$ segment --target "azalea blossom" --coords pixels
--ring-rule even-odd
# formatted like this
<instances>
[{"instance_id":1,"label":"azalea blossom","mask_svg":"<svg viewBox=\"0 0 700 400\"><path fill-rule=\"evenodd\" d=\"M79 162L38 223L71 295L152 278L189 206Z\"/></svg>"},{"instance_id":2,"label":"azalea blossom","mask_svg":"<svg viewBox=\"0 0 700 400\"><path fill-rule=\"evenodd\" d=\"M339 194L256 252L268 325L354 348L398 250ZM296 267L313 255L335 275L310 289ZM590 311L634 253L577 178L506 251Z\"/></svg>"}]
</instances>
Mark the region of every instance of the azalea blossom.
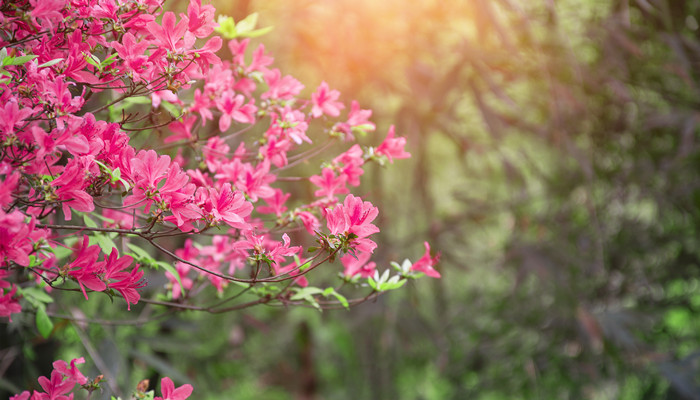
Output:
<instances>
[{"instance_id":1,"label":"azalea blossom","mask_svg":"<svg viewBox=\"0 0 700 400\"><path fill-rule=\"evenodd\" d=\"M321 176L316 175L309 178L311 182L321 188L313 193L317 197L335 198L335 194L344 194L349 193L349 189L345 186L347 179L347 175L342 175L336 176L331 168L323 168Z\"/></svg>"},{"instance_id":2,"label":"azalea blossom","mask_svg":"<svg viewBox=\"0 0 700 400\"><path fill-rule=\"evenodd\" d=\"M156 396L154 400L184 400L188 398L193 391L192 385L188 384L183 385L177 388L176 389L173 382L169 377L165 377L161 379L161 392L162 396Z\"/></svg>"},{"instance_id":3,"label":"azalea blossom","mask_svg":"<svg viewBox=\"0 0 700 400\"><path fill-rule=\"evenodd\" d=\"M230 183L225 183L220 191L213 189L209 189L209 200L205 208L210 214L213 222L223 221L232 227L244 230L250 229L250 225L244 219L251 213L253 208L252 204L246 201L242 192L238 191L233 192Z\"/></svg>"},{"instance_id":4,"label":"azalea blossom","mask_svg":"<svg viewBox=\"0 0 700 400\"><path fill-rule=\"evenodd\" d=\"M384 155L388 158L391 163L396 159L410 158L411 157L410 153L406 152L404 149L406 143L406 139L402 137L395 138L394 126L392 125L389 129L387 136L382 144L379 145L375 151L377 154Z\"/></svg>"},{"instance_id":5,"label":"azalea blossom","mask_svg":"<svg viewBox=\"0 0 700 400\"><path fill-rule=\"evenodd\" d=\"M428 242L424 242L425 252L423 256L417 261L412 265L411 270L425 273L427 276L435 278L440 278L441 274L433 268L439 260L440 256L439 252L435 257L431 258L430 253L430 247Z\"/></svg>"},{"instance_id":6,"label":"azalea blossom","mask_svg":"<svg viewBox=\"0 0 700 400\"><path fill-rule=\"evenodd\" d=\"M86 1L31 0L4 7L0 18L7 29L6 60L0 85L0 289L0 317L13 317L26 305L30 312L55 310L41 294L89 297L91 291L123 296L127 309L141 302L146 273L138 262L174 268L165 272L165 285L149 288L149 298L167 295L169 300L195 304L199 292L212 286L224 297L253 281L289 281L266 295L262 289L247 291L273 303L286 303L298 288L311 284L308 272L337 253L324 243L342 244L340 257L344 276L372 277L377 265L369 259L377 247L371 236L377 232L378 207L352 194L349 187L360 185L366 163L406 158L405 139L394 136L394 127L378 147L355 144L340 155L323 153L339 135L349 142L355 134L375 130L370 114L353 101L346 119L339 92L323 81L312 94L302 94L303 83L273 67L273 59L262 45L249 50L250 39L228 41L231 56L219 58L223 40L214 34L214 7L199 0L189 0L185 14L164 11L161 0L112 1L106 0ZM13 400L73 399L73 390L93 389L100 379L90 380L77 369L86 359L78 358L69 362L58 360L49 376L39 378L40 389L18 393ZM160 399L180 400L191 396L192 385L176 387L170 378L162 378ZM426 255L413 265L413 270L439 277L426 244ZM326 295L313 292L309 302ZM321 243L321 248L305 247L314 241ZM259 261L271 267L257 269ZM218 127L205 126L216 119Z\"/></svg>"},{"instance_id":7,"label":"azalea blossom","mask_svg":"<svg viewBox=\"0 0 700 400\"><path fill-rule=\"evenodd\" d=\"M340 115L340 111L345 107L341 102L337 101L341 93L336 90L330 90L327 83L324 81L312 95L311 98L313 106L311 113L314 118L318 118L324 114L332 117L336 117Z\"/></svg>"}]
</instances>

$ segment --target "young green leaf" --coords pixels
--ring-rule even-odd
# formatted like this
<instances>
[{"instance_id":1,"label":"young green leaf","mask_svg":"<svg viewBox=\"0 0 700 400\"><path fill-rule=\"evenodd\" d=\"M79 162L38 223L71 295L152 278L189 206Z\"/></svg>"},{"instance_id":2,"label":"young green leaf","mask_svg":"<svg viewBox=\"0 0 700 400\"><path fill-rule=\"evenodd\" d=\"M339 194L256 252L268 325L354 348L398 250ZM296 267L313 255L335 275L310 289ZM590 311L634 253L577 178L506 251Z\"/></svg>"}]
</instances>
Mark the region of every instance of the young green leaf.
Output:
<instances>
[{"instance_id":1,"label":"young green leaf","mask_svg":"<svg viewBox=\"0 0 700 400\"><path fill-rule=\"evenodd\" d=\"M225 38L230 40L236 38L236 26L235 22L233 18L228 16L220 15L217 21L219 26L215 28L216 32L221 34Z\"/></svg>"},{"instance_id":2,"label":"young green leaf","mask_svg":"<svg viewBox=\"0 0 700 400\"><path fill-rule=\"evenodd\" d=\"M51 303L55 300L44 291L40 289L33 287L28 287L30 288L19 289L19 291L22 295L25 300L26 300L35 307L39 308L43 308L47 303Z\"/></svg>"},{"instance_id":3,"label":"young green leaf","mask_svg":"<svg viewBox=\"0 0 700 400\"><path fill-rule=\"evenodd\" d=\"M185 294L180 275L174 266L166 262L161 261L157 261L156 264L164 269L176 278L180 288L181 294L183 297Z\"/></svg>"},{"instance_id":4,"label":"young green leaf","mask_svg":"<svg viewBox=\"0 0 700 400\"><path fill-rule=\"evenodd\" d=\"M259 15L256 11L243 19L236 24L236 31L238 35L244 34L254 30L258 20Z\"/></svg>"},{"instance_id":5,"label":"young green leaf","mask_svg":"<svg viewBox=\"0 0 700 400\"><path fill-rule=\"evenodd\" d=\"M96 222L86 214L83 214L83 219L86 226L92 228L97 228L98 226Z\"/></svg>"},{"instance_id":6,"label":"young green leaf","mask_svg":"<svg viewBox=\"0 0 700 400\"><path fill-rule=\"evenodd\" d=\"M328 297L330 295L335 297L341 304L344 308L349 309L349 303L347 299L342 295L336 291L333 287L328 287L323 293L324 297Z\"/></svg>"},{"instance_id":7,"label":"young green leaf","mask_svg":"<svg viewBox=\"0 0 700 400\"><path fill-rule=\"evenodd\" d=\"M37 328L40 334L46 339L49 337L53 330L53 324L51 320L47 314L44 307L38 307L36 317L36 322Z\"/></svg>"},{"instance_id":8,"label":"young green leaf","mask_svg":"<svg viewBox=\"0 0 700 400\"><path fill-rule=\"evenodd\" d=\"M38 64L38 68L43 68L55 65L64 60L64 58L57 58L46 62L39 65Z\"/></svg>"},{"instance_id":9,"label":"young green leaf","mask_svg":"<svg viewBox=\"0 0 700 400\"><path fill-rule=\"evenodd\" d=\"M7 57L3 59L3 65L21 65L34 59L38 57L39 56L33 55L24 55L26 56L12 57Z\"/></svg>"}]
</instances>

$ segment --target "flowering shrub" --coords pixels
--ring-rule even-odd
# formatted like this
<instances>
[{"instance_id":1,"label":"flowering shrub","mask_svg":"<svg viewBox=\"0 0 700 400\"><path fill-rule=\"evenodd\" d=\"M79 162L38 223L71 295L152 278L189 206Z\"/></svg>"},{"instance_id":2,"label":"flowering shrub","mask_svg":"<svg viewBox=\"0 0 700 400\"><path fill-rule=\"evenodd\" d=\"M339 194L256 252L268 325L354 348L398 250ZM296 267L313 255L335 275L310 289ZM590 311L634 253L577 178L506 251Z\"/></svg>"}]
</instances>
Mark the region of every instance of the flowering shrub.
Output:
<instances>
[{"instance_id":1,"label":"flowering shrub","mask_svg":"<svg viewBox=\"0 0 700 400\"><path fill-rule=\"evenodd\" d=\"M68 363L62 360L55 361L49 378L43 376L37 379L43 391L36 391L30 392L26 391L11 397L10 400L66 400L73 399L74 390L85 389L89 395L100 387L99 383L105 378L100 376L90 380L81 373L76 365L85 363L84 357L80 357ZM170 378L166 377L161 380L161 388L162 396L154 396L154 391L148 391L149 382L145 380L139 383L132 398L140 399L161 400L183 400L188 398L194 389L189 383L176 388Z\"/></svg>"},{"instance_id":2,"label":"flowering shrub","mask_svg":"<svg viewBox=\"0 0 700 400\"><path fill-rule=\"evenodd\" d=\"M46 308L55 290L78 291L87 300L97 292L124 299L127 309L150 300L141 296L146 268L165 270L167 299L158 305L222 313L258 304L308 304L319 308L354 305L423 275L439 277L427 242L425 255L416 263L393 264L397 274L381 273L370 259L377 245L371 236L380 230L373 223L380 211L368 201L350 193L350 188L359 186L366 163L384 164L408 157L404 138L396 137L393 128L375 148L350 143L376 130L370 112L353 101L346 115L339 94L324 82L307 98L302 95L303 84L272 66L273 60L261 45L249 53L250 37L260 33L249 18L236 24L229 18L214 19L214 7L191 0L185 14L165 13L159 0L31 0L3 3L0 7L0 224L0 316L7 317L26 311L35 312L38 331L47 338L52 332L51 314ZM338 275L343 282L366 289L366 295L350 300L333 288L314 287L308 273L337 258L345 269ZM33 394L32 398L61 398L77 384L88 385L71 362L70 374L64 365L39 382L48 394ZM245 292L256 300L224 306L196 304L195 282L211 284L226 302ZM186 398L192 388L183 391L164 379L164 398ZM330 160L313 160L338 143L348 149ZM302 163L319 168L313 176L293 176L294 167ZM227 41L213 35L216 29Z\"/></svg>"}]
</instances>

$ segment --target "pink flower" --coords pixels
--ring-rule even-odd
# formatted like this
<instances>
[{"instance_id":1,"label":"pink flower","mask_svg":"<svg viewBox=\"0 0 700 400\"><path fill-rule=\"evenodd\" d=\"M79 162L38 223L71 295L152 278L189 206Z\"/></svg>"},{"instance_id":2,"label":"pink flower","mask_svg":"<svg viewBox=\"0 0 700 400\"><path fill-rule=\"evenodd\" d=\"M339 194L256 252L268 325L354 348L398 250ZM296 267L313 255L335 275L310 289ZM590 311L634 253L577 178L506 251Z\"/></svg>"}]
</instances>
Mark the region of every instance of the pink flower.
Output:
<instances>
[{"instance_id":1,"label":"pink flower","mask_svg":"<svg viewBox=\"0 0 700 400\"><path fill-rule=\"evenodd\" d=\"M372 114L372 110L362 110L359 105L357 101L353 100L351 104L351 108L348 117L347 123L350 127L355 128L360 128L366 131L374 131L376 128L375 124L368 120Z\"/></svg>"},{"instance_id":2,"label":"pink flower","mask_svg":"<svg viewBox=\"0 0 700 400\"><path fill-rule=\"evenodd\" d=\"M283 243L276 242L273 248L269 252L269 257L276 265L280 265L284 260L284 258L292 256L302 250L302 246L296 246L290 247L290 239L286 232L283 236Z\"/></svg>"},{"instance_id":3,"label":"pink flower","mask_svg":"<svg viewBox=\"0 0 700 400\"><path fill-rule=\"evenodd\" d=\"M280 118L274 122L283 128L283 133L289 138L299 145L304 141L308 143L312 143L311 139L306 134L308 127L308 123L306 122L304 114L300 111L292 109L287 106L280 111Z\"/></svg>"},{"instance_id":4,"label":"pink flower","mask_svg":"<svg viewBox=\"0 0 700 400\"><path fill-rule=\"evenodd\" d=\"M233 192L229 183L225 183L219 192L214 189L209 189L210 204L208 210L214 222L223 221L234 228L243 229L250 229L250 225L245 221L245 217L249 215L253 209L253 205L245 200L243 193L239 191Z\"/></svg>"},{"instance_id":5,"label":"pink flower","mask_svg":"<svg viewBox=\"0 0 700 400\"><path fill-rule=\"evenodd\" d=\"M309 178L311 182L321 188L313 193L317 197L321 197L334 198L336 194L345 194L350 192L345 185L347 179L347 175L341 175L337 177L331 168L323 168L321 176L316 175Z\"/></svg>"},{"instance_id":6,"label":"pink flower","mask_svg":"<svg viewBox=\"0 0 700 400\"><path fill-rule=\"evenodd\" d=\"M8 206L12 200L12 196L17 188L19 181L20 173L13 171L10 168L10 172L6 173L4 177L0 183L0 209Z\"/></svg>"},{"instance_id":7,"label":"pink flower","mask_svg":"<svg viewBox=\"0 0 700 400\"><path fill-rule=\"evenodd\" d=\"M251 63L247 69L247 72L259 71L264 72L268 71L267 67L271 65L274 61L272 57L265 55L265 49L263 44L260 44L258 48L254 51Z\"/></svg>"},{"instance_id":8,"label":"pink flower","mask_svg":"<svg viewBox=\"0 0 700 400\"><path fill-rule=\"evenodd\" d=\"M97 245L90 246L88 236L84 235L82 244L77 253L75 260L69 266L68 275L75 279L78 283L87 301L88 298L85 287L95 291L104 291L106 286L101 277L104 272L104 262L97 262L98 256L101 248Z\"/></svg>"},{"instance_id":9,"label":"pink flower","mask_svg":"<svg viewBox=\"0 0 700 400\"><path fill-rule=\"evenodd\" d=\"M407 158L411 157L411 154L405 151L404 148L406 143L406 139L402 137L394 138L394 126L392 125L389 129L387 136L382 144L379 145L375 151L377 154L384 155L388 158L391 163L393 163L393 159L400 159Z\"/></svg>"},{"instance_id":10,"label":"pink flower","mask_svg":"<svg viewBox=\"0 0 700 400\"><path fill-rule=\"evenodd\" d=\"M423 256L417 261L412 265L411 270L425 273L428 277L439 278L441 277L440 273L433 268L439 260L440 256L439 252L434 258L430 258L430 247L428 242L423 242L426 250Z\"/></svg>"},{"instance_id":11,"label":"pink flower","mask_svg":"<svg viewBox=\"0 0 700 400\"><path fill-rule=\"evenodd\" d=\"M319 229L320 225L319 220L311 213L307 211L301 211L296 213L296 215L301 221L305 228L308 233L312 235L316 235L316 231Z\"/></svg>"},{"instance_id":12,"label":"pink flower","mask_svg":"<svg viewBox=\"0 0 700 400\"><path fill-rule=\"evenodd\" d=\"M270 206L259 206L257 209L258 212L264 214L274 214L279 217L288 209L283 205L286 201L291 195L291 193L285 193L280 189L274 189L274 195L264 198L265 202Z\"/></svg>"},{"instance_id":13,"label":"pink flower","mask_svg":"<svg viewBox=\"0 0 700 400\"><path fill-rule=\"evenodd\" d=\"M37 379L39 383L48 396L41 396L41 400L72 400L73 396L66 396L66 394L70 393L75 386L76 381L69 379L64 381L62 374L58 371L54 370L51 374L51 379L42 376Z\"/></svg>"},{"instance_id":14,"label":"pink flower","mask_svg":"<svg viewBox=\"0 0 700 400\"><path fill-rule=\"evenodd\" d=\"M244 123L253 124L255 121L255 115L257 108L250 102L247 104L243 104L245 100L244 96L240 94L236 95L234 92L229 90L223 93L220 98L216 101L217 108L222 112L219 122L219 128L222 133L230 127L232 119L240 123Z\"/></svg>"},{"instance_id":15,"label":"pink flower","mask_svg":"<svg viewBox=\"0 0 700 400\"><path fill-rule=\"evenodd\" d=\"M22 393L14 395L15 396L10 397L10 400L29 400L31 395L32 394L28 391L23 391Z\"/></svg>"},{"instance_id":16,"label":"pink flower","mask_svg":"<svg viewBox=\"0 0 700 400\"><path fill-rule=\"evenodd\" d=\"M176 121L170 124L168 127L174 134L164 139L164 143L168 143L175 142L179 140L188 140L192 138L192 129L197 117L193 115L188 115L190 116L183 117L182 121Z\"/></svg>"},{"instance_id":17,"label":"pink flower","mask_svg":"<svg viewBox=\"0 0 700 400\"><path fill-rule=\"evenodd\" d=\"M342 103L337 101L341 93L336 90L330 90L327 83L324 81L312 95L312 117L317 118L324 114L334 117L340 116L340 110L345 107Z\"/></svg>"},{"instance_id":18,"label":"pink flower","mask_svg":"<svg viewBox=\"0 0 700 400\"><path fill-rule=\"evenodd\" d=\"M244 192L249 197L252 202L257 202L259 198L266 198L274 196L274 190L268 185L276 180L276 175L269 173L270 165L269 160L264 160L263 162L254 167L248 163L243 164L243 173L239 174L237 181L235 183L236 188Z\"/></svg>"},{"instance_id":19,"label":"pink flower","mask_svg":"<svg viewBox=\"0 0 700 400\"><path fill-rule=\"evenodd\" d=\"M201 149L204 156L207 167L211 172L217 172L221 163L228 160L227 156L230 150L230 146L227 145L225 141L218 136L214 136L209 138L206 145Z\"/></svg>"},{"instance_id":20,"label":"pink flower","mask_svg":"<svg viewBox=\"0 0 700 400\"><path fill-rule=\"evenodd\" d=\"M281 73L278 69L274 69L265 74L265 80L268 86L268 91L267 91L261 95L261 99L286 100L292 99L299 94L304 87L304 85L294 78L288 75L282 77Z\"/></svg>"},{"instance_id":21,"label":"pink flower","mask_svg":"<svg viewBox=\"0 0 700 400\"><path fill-rule=\"evenodd\" d=\"M190 0L188 8L188 17L189 21L188 26L188 30L198 37L203 38L210 35L218 24L214 21L215 9L212 5L201 6L201 0Z\"/></svg>"},{"instance_id":22,"label":"pink flower","mask_svg":"<svg viewBox=\"0 0 700 400\"><path fill-rule=\"evenodd\" d=\"M162 26L154 21L148 23L146 26L148 30L155 38L154 43L155 44L162 48L173 51L179 51L180 41L187 30L189 21L186 17L182 18L179 23L175 22L177 18L173 12L167 12L163 15L162 22Z\"/></svg>"},{"instance_id":23,"label":"pink flower","mask_svg":"<svg viewBox=\"0 0 700 400\"><path fill-rule=\"evenodd\" d=\"M191 394L193 390L192 385L186 384L181 386L176 389L172 380L168 377L164 377L161 381L161 389L162 397L158 396L153 400L184 400L188 398Z\"/></svg>"},{"instance_id":24,"label":"pink flower","mask_svg":"<svg viewBox=\"0 0 700 400\"><path fill-rule=\"evenodd\" d=\"M10 285L11 289L8 293L4 293L4 290L0 290L0 317L8 317L11 322L11 314L17 313L21 313L21 307L18 301L15 296L17 289L16 285ZM0 280L0 284L6 284L7 282Z\"/></svg>"},{"instance_id":25,"label":"pink flower","mask_svg":"<svg viewBox=\"0 0 700 400\"><path fill-rule=\"evenodd\" d=\"M245 64L245 54L250 41L250 39L246 38L239 42L238 40L233 40L229 41L228 46L232 55L233 59L232 58L233 63L242 66Z\"/></svg>"},{"instance_id":26,"label":"pink flower","mask_svg":"<svg viewBox=\"0 0 700 400\"><path fill-rule=\"evenodd\" d=\"M123 61L120 71L124 73L132 73L135 80L145 79L141 75L147 75L152 68L152 64L148 61L148 57L144 54L150 43L146 41L137 42L136 36L127 31L122 38L122 43L115 41L111 41L111 47L118 51L119 56Z\"/></svg>"},{"instance_id":27,"label":"pink flower","mask_svg":"<svg viewBox=\"0 0 700 400\"><path fill-rule=\"evenodd\" d=\"M70 368L65 361L61 360L55 361L53 364L54 369L58 371L70 379L76 382L81 385L87 384L88 379L80 372L76 366L76 364L81 364L85 363L84 357L79 357L81 358L73 359L70 363Z\"/></svg>"},{"instance_id":28,"label":"pink flower","mask_svg":"<svg viewBox=\"0 0 700 400\"><path fill-rule=\"evenodd\" d=\"M366 201L363 202L361 198L353 196L351 193L345 199L343 204L349 219L350 227L348 231L356 235L360 238L364 238L374 233L379 232L379 228L370 223L378 216L378 208L373 206L370 202Z\"/></svg>"},{"instance_id":29,"label":"pink flower","mask_svg":"<svg viewBox=\"0 0 700 400\"><path fill-rule=\"evenodd\" d=\"M156 189L157 185L165 176L164 176L171 163L170 157L166 155L161 156L153 150L142 150L137 155L137 157L131 160L132 166L132 178L137 184L145 188Z\"/></svg>"},{"instance_id":30,"label":"pink flower","mask_svg":"<svg viewBox=\"0 0 700 400\"><path fill-rule=\"evenodd\" d=\"M357 186L360 184L360 176L364 174L364 170L360 167L364 164L364 153L358 144L354 144L349 150L335 158L333 161L334 165L341 164L342 162L342 167L339 167L341 173L347 177L348 185Z\"/></svg>"},{"instance_id":31,"label":"pink flower","mask_svg":"<svg viewBox=\"0 0 700 400\"><path fill-rule=\"evenodd\" d=\"M139 265L137 263L130 272L123 271L132 265L133 258L129 256L118 257L117 248L113 248L109 256L105 256L105 266L104 281L108 282L107 287L117 290L124 298L127 303L128 311L131 304L136 304L140 298L140 296L137 290L145 286L142 280L144 273L138 270Z\"/></svg>"},{"instance_id":32,"label":"pink flower","mask_svg":"<svg viewBox=\"0 0 700 400\"><path fill-rule=\"evenodd\" d=\"M332 235L340 235L345 234L348 230L350 226L350 221L345 209L342 204L340 204L335 206L332 210L328 209L325 209L325 214L327 225L327 227Z\"/></svg>"},{"instance_id":33,"label":"pink flower","mask_svg":"<svg viewBox=\"0 0 700 400\"><path fill-rule=\"evenodd\" d=\"M3 107L0 107L0 111L3 116L0 120L0 137L5 137L3 136L14 134L14 130L15 126L21 124L23 120L29 117L33 114L33 109L29 108L20 108L17 102L13 100L5 103Z\"/></svg>"},{"instance_id":34,"label":"pink flower","mask_svg":"<svg viewBox=\"0 0 700 400\"><path fill-rule=\"evenodd\" d=\"M55 193L62 202L62 207L66 220L72 219L71 207L77 211L90 212L94 210L93 198L84 190L88 186L87 177L91 170L96 166L91 156L85 156L71 159L62 174L51 183L52 187L56 188Z\"/></svg>"},{"instance_id":35,"label":"pink flower","mask_svg":"<svg viewBox=\"0 0 700 400\"><path fill-rule=\"evenodd\" d=\"M161 181L166 178L166 174L171 164L171 158L168 155L160 156L153 150L145 151L143 150L138 153L136 157L131 159L131 171L127 174L134 181L134 187L131 195L125 198L124 203L127 206L139 204L145 202L144 208L148 213L152 203L159 191L158 186Z\"/></svg>"},{"instance_id":36,"label":"pink flower","mask_svg":"<svg viewBox=\"0 0 700 400\"><path fill-rule=\"evenodd\" d=\"M209 70L210 65L217 65L221 64L221 59L215 53L221 48L222 42L220 37L216 36L208 40L201 48L189 50L185 53L194 56L195 61L200 68L202 73L206 74Z\"/></svg>"},{"instance_id":37,"label":"pink flower","mask_svg":"<svg viewBox=\"0 0 700 400\"><path fill-rule=\"evenodd\" d=\"M290 140L286 139L281 139L281 140L274 136L269 136L266 144L259 149L259 155L263 158L268 159L274 165L280 168L288 164L287 153L292 147Z\"/></svg>"},{"instance_id":38,"label":"pink flower","mask_svg":"<svg viewBox=\"0 0 700 400\"><path fill-rule=\"evenodd\" d=\"M31 14L32 18L37 18L41 19L41 24L38 24L39 26L44 25L52 29L58 23L64 19L60 11L66 6L65 1L59 0L30 0L30 4L32 5L32 9Z\"/></svg>"},{"instance_id":39,"label":"pink flower","mask_svg":"<svg viewBox=\"0 0 700 400\"><path fill-rule=\"evenodd\" d=\"M369 262L372 253L362 252L357 252L356 257L351 254L347 254L340 258L344 268L344 276L351 277L358 274L363 278L367 278L373 275L376 269L376 262Z\"/></svg>"},{"instance_id":40,"label":"pink flower","mask_svg":"<svg viewBox=\"0 0 700 400\"><path fill-rule=\"evenodd\" d=\"M33 224L25 224L25 215L17 209L7 215L0 207L0 266L5 266L8 261L12 261L20 265L25 266L29 266L29 255L33 250L32 242L30 239L30 234L33 229Z\"/></svg>"}]
</instances>

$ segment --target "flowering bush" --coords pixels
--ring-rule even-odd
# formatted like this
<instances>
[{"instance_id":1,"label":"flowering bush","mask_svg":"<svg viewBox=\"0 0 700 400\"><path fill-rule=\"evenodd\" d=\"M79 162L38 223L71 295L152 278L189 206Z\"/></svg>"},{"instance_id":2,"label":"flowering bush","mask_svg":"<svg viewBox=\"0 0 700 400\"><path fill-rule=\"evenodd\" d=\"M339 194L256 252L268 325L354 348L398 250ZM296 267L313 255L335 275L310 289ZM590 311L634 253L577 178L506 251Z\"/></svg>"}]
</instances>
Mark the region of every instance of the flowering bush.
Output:
<instances>
[{"instance_id":1,"label":"flowering bush","mask_svg":"<svg viewBox=\"0 0 700 400\"><path fill-rule=\"evenodd\" d=\"M250 37L263 32L254 29L254 17L235 23L227 17L214 21L214 7L191 0L185 14L165 13L159 0L31 0L3 3L0 10L0 214L0 317L28 311L36 313L37 330L47 338L53 329L49 307L55 290L79 292L87 300L97 292L124 299L128 310L141 302L212 312L225 312L260 304L308 304L317 308L355 305L422 275L439 277L427 242L425 255L417 262L393 263L397 274L381 273L370 259L377 245L371 236L380 230L373 223L380 211L368 201L350 193L350 188L359 186L366 163L386 164L407 157L404 138L396 137L393 128L376 148L350 143L375 131L370 112L353 101L346 116L339 92L322 83L308 98L302 95L303 84L272 66L273 60L261 44L249 55ZM343 282L366 290L366 295L350 300L333 287L315 287L308 273L337 258L345 269L338 275ZM90 385L71 363L71 372L63 365L39 383L48 394L33 394L32 398L61 398L77 384ZM162 269L168 280L163 300L142 298L146 269ZM203 283L213 286L223 300L216 305L197 304L197 296ZM164 398L186 398L192 390L175 389L171 381L163 381ZM308 177L290 174L299 163L318 167L317 174ZM332 148L337 143L347 149L329 161L312 160ZM222 306L243 293L255 296L255 300Z\"/></svg>"},{"instance_id":2,"label":"flowering bush","mask_svg":"<svg viewBox=\"0 0 700 400\"><path fill-rule=\"evenodd\" d=\"M99 384L105 377L99 376L91 381L80 372L76 365L85 363L85 359L81 357L68 363L62 360L54 361L50 379L43 376L37 379L44 392L32 391L34 392L25 391L10 398L10 400L66 400L73 399L73 391L77 389L83 389L87 391L89 396L99 388ZM154 391L148 391L149 382L145 380L139 383L134 393L134 398L139 399L162 400L183 400L188 398L194 389L189 383L176 388L170 378L166 377L161 380L161 388L162 396L154 396Z\"/></svg>"}]
</instances>

